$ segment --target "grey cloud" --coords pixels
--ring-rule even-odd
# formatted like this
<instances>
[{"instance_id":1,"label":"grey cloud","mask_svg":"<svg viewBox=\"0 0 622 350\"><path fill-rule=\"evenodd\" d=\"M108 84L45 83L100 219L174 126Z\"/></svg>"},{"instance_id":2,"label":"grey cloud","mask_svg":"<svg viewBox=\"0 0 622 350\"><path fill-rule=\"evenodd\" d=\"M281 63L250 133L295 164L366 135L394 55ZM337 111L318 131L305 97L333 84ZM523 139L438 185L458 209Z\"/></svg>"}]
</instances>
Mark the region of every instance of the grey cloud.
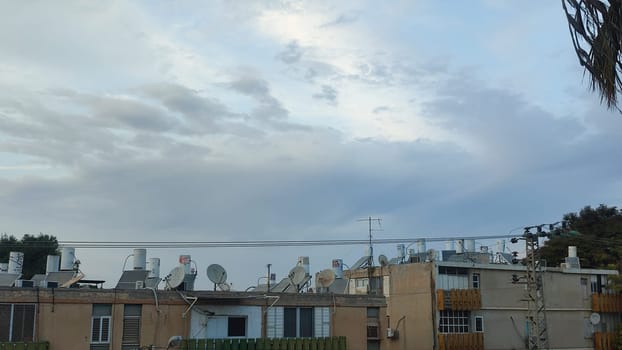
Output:
<instances>
[{"instance_id":1,"label":"grey cloud","mask_svg":"<svg viewBox=\"0 0 622 350\"><path fill-rule=\"evenodd\" d=\"M346 12L348 13L343 13L333 20L326 23L320 26L322 28L343 25L350 24L355 22L359 19L360 13L358 12Z\"/></svg>"},{"instance_id":2,"label":"grey cloud","mask_svg":"<svg viewBox=\"0 0 622 350\"><path fill-rule=\"evenodd\" d=\"M295 39L286 45L285 50L278 54L277 57L278 59L287 64L291 64L299 61L303 55L303 50Z\"/></svg>"},{"instance_id":3,"label":"grey cloud","mask_svg":"<svg viewBox=\"0 0 622 350\"><path fill-rule=\"evenodd\" d=\"M79 98L78 101L83 102L89 107L93 117L113 128L120 128L124 126L128 126L136 129L157 132L163 132L170 131L177 126L177 122L162 110L139 101L125 98L101 97L88 96L88 97ZM116 122L123 123L119 126Z\"/></svg>"},{"instance_id":4,"label":"grey cloud","mask_svg":"<svg viewBox=\"0 0 622 350\"><path fill-rule=\"evenodd\" d=\"M381 114L381 113L390 111L392 109L388 106L379 106L375 108L374 108L372 112L375 114Z\"/></svg>"},{"instance_id":5,"label":"grey cloud","mask_svg":"<svg viewBox=\"0 0 622 350\"><path fill-rule=\"evenodd\" d=\"M332 87L328 85L322 85L322 91L319 93L313 94L313 98L322 100L326 100L329 104L336 105L337 103L338 91Z\"/></svg>"},{"instance_id":6,"label":"grey cloud","mask_svg":"<svg viewBox=\"0 0 622 350\"><path fill-rule=\"evenodd\" d=\"M299 128L299 126L288 123L286 120L289 116L289 111L283 107L281 102L271 95L268 84L265 80L247 77L231 81L227 86L231 89L254 99L259 103L254 107L251 113L251 117L277 128Z\"/></svg>"}]
</instances>

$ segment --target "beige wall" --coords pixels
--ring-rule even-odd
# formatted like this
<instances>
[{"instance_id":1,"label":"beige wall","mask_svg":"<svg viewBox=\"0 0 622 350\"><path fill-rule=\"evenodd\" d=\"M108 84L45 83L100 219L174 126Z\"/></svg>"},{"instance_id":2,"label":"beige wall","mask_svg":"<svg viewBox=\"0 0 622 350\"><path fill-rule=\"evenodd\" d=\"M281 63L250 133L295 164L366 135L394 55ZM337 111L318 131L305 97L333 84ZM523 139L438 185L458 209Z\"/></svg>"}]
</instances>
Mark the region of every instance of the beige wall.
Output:
<instances>
[{"instance_id":1,"label":"beige wall","mask_svg":"<svg viewBox=\"0 0 622 350\"><path fill-rule=\"evenodd\" d=\"M81 350L88 349L90 344L91 318L92 307L91 304L39 304L38 323L38 341L49 341L51 345L51 350ZM66 332L69 328L72 332Z\"/></svg>"},{"instance_id":2,"label":"beige wall","mask_svg":"<svg viewBox=\"0 0 622 350\"><path fill-rule=\"evenodd\" d=\"M390 315L390 326L395 329L399 321L398 334L397 339L386 339L386 321L383 328L384 349L390 350L407 349L433 349L434 345L434 300L432 275L433 269L433 264L404 264L400 265L391 265L389 270L390 282L390 297L387 301L387 315Z\"/></svg>"},{"instance_id":3,"label":"beige wall","mask_svg":"<svg viewBox=\"0 0 622 350\"><path fill-rule=\"evenodd\" d=\"M334 336L345 336L347 339L348 349L359 349L363 350L367 348L367 309L359 307L355 308L343 307L337 307L331 321L331 334Z\"/></svg>"}]
</instances>

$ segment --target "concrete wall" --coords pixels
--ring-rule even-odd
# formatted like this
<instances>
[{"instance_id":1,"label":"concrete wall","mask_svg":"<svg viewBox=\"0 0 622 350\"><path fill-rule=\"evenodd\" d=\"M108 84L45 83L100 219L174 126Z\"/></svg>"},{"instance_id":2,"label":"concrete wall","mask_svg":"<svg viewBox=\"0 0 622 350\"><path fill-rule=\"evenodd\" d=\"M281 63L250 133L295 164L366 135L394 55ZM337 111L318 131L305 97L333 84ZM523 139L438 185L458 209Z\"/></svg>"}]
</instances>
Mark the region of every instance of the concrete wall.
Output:
<instances>
[{"instance_id":1,"label":"concrete wall","mask_svg":"<svg viewBox=\"0 0 622 350\"><path fill-rule=\"evenodd\" d=\"M367 349L367 308L358 308L340 307L335 309L331 322L332 331L331 336L343 336L347 337L347 341L348 349Z\"/></svg>"},{"instance_id":2,"label":"concrete wall","mask_svg":"<svg viewBox=\"0 0 622 350\"><path fill-rule=\"evenodd\" d=\"M390 297L387 301L387 313L390 317L390 326L399 332L397 339L386 339L386 333L387 324L383 321L382 328L383 338L382 349L392 350L403 349L433 349L435 343L434 334L434 314L433 271L434 264L404 264L400 265L391 265L389 270L390 282Z\"/></svg>"},{"instance_id":3,"label":"concrete wall","mask_svg":"<svg viewBox=\"0 0 622 350\"><path fill-rule=\"evenodd\" d=\"M511 284L512 274L523 275L525 271L497 270L479 269L471 271L479 272L481 277L480 286L482 298L482 306L481 310L471 312L473 316L478 315L484 316L485 348L502 349L510 349L523 347L525 342L527 304L524 300L526 291L525 284ZM589 275L570 274L552 271L544 274L544 294L547 311L547 317L549 344L551 348L590 348L594 345L591 337L585 335L584 321L591 313L589 285ZM588 278L588 286L581 285L581 277Z\"/></svg>"}]
</instances>

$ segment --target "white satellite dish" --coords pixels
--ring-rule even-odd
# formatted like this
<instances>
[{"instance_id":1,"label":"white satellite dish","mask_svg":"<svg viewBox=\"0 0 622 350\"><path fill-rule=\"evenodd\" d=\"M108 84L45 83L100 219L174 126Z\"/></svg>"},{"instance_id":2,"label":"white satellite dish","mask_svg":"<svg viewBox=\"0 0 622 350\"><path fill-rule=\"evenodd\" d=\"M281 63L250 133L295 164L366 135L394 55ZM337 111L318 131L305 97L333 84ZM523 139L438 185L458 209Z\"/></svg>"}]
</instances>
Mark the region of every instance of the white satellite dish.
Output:
<instances>
[{"instance_id":1,"label":"white satellite dish","mask_svg":"<svg viewBox=\"0 0 622 350\"><path fill-rule=\"evenodd\" d=\"M331 269L326 269L319 272L316 276L316 287L323 288L327 288L331 286L334 282L336 277L334 271Z\"/></svg>"},{"instance_id":2,"label":"white satellite dish","mask_svg":"<svg viewBox=\"0 0 622 350\"><path fill-rule=\"evenodd\" d=\"M206 272L207 272L207 276L209 280L215 284L219 285L225 283L227 279L227 275L226 271L221 265L217 264L213 264L209 265Z\"/></svg>"},{"instance_id":3,"label":"white satellite dish","mask_svg":"<svg viewBox=\"0 0 622 350\"><path fill-rule=\"evenodd\" d=\"M596 325L600 323L601 318L599 314L597 313L592 313L590 316L590 321L592 325Z\"/></svg>"},{"instance_id":4,"label":"white satellite dish","mask_svg":"<svg viewBox=\"0 0 622 350\"><path fill-rule=\"evenodd\" d=\"M296 266L289 271L288 277L293 285L300 285L304 280L306 276L306 270L301 266Z\"/></svg>"},{"instance_id":5,"label":"white satellite dish","mask_svg":"<svg viewBox=\"0 0 622 350\"><path fill-rule=\"evenodd\" d=\"M227 292L230 291L231 287L229 283L224 282L219 284L218 283L218 288L219 287L221 291Z\"/></svg>"},{"instance_id":6,"label":"white satellite dish","mask_svg":"<svg viewBox=\"0 0 622 350\"><path fill-rule=\"evenodd\" d=\"M171 270L169 274L164 278L166 285L169 289L174 289L176 288L183 283L185 276L185 269L183 265L179 265Z\"/></svg>"},{"instance_id":7,"label":"white satellite dish","mask_svg":"<svg viewBox=\"0 0 622 350\"><path fill-rule=\"evenodd\" d=\"M381 254L378 258L380 265L384 267L389 265L389 260L385 255Z\"/></svg>"}]
</instances>

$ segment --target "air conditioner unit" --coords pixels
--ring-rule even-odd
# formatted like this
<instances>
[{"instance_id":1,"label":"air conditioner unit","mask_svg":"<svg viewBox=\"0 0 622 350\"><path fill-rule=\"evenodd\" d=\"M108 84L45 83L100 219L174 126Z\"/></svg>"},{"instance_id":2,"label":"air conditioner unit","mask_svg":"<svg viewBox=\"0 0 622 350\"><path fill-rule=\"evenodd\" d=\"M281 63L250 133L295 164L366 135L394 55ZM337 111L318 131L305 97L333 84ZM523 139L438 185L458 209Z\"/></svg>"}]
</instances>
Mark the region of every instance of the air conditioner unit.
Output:
<instances>
[{"instance_id":1,"label":"air conditioner unit","mask_svg":"<svg viewBox=\"0 0 622 350\"><path fill-rule=\"evenodd\" d=\"M143 289L144 287L144 281L136 281L135 284L135 289Z\"/></svg>"},{"instance_id":2,"label":"air conditioner unit","mask_svg":"<svg viewBox=\"0 0 622 350\"><path fill-rule=\"evenodd\" d=\"M387 328L387 338L397 338L397 331L391 328Z\"/></svg>"},{"instance_id":3,"label":"air conditioner unit","mask_svg":"<svg viewBox=\"0 0 622 350\"><path fill-rule=\"evenodd\" d=\"M15 281L15 287L22 288L34 288L34 281L30 280L21 280L21 279Z\"/></svg>"}]
</instances>

